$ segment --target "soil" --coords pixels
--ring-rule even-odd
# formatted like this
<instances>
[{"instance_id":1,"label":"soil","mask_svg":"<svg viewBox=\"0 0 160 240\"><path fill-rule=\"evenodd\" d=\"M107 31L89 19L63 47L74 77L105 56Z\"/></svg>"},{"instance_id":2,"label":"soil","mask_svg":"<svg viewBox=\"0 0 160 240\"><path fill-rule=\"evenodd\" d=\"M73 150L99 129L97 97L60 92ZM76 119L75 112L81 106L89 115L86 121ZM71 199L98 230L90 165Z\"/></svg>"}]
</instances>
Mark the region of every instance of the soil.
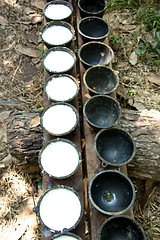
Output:
<instances>
[{"instance_id":1,"label":"soil","mask_svg":"<svg viewBox=\"0 0 160 240\"><path fill-rule=\"evenodd\" d=\"M40 178L39 174L24 173L20 172L12 161L7 144L6 131L7 118L12 111L37 109L43 106L43 87L44 83L43 68L40 57L42 56L43 50L39 32L43 24L43 19L42 14L44 3L42 0L0 0L0 73L0 153L0 199L1 203L0 218L1 223L0 232L1 239L6 240L14 239L29 240L41 239L41 229L34 213L33 208L42 192L39 188L40 182ZM123 107L129 107L136 110L153 109L160 111L160 72L159 67L154 64L150 55L147 54L136 59L134 53L140 40L140 27L136 23L129 10L124 10L116 9L106 13L104 17L110 25L109 44L114 51L115 55L112 65L119 75L120 83L117 92L117 96ZM148 239L160 240L160 198L159 185L156 186L151 194L144 212L141 211L140 203L141 197L141 191L144 187L144 182L137 179L133 179L136 188L137 194L134 210L135 218L145 230ZM139 34L137 38L135 35L135 28ZM131 55L134 56L134 61L131 60ZM117 41L113 41L117 35ZM146 36L150 36L146 31Z\"/></svg>"}]
</instances>

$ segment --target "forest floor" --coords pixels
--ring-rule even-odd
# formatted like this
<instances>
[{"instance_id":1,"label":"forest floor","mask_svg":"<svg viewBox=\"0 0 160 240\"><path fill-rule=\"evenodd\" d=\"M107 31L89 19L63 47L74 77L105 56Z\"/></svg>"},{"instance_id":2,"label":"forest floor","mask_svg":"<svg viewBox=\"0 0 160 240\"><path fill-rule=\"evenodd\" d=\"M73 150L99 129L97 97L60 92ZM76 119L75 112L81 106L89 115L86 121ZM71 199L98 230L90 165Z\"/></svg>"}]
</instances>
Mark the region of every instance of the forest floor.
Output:
<instances>
[{"instance_id":1,"label":"forest floor","mask_svg":"<svg viewBox=\"0 0 160 240\"><path fill-rule=\"evenodd\" d=\"M43 53L43 47L39 36L39 32L43 24L43 18L42 14L45 3L41 0L0 0L0 80L0 200L1 204L0 213L0 239L5 240L29 240L36 240L41 238L41 230L35 214L32 210L38 199L41 194L38 184L41 177L37 174L23 173L18 170L12 161L7 144L6 129L8 116L11 112L24 110L37 109L43 106L43 87L44 83L43 68L40 57ZM130 105L132 109L138 110L153 109L160 111L160 70L158 65L154 64L150 55L146 53L145 56L134 55L140 41L142 26L137 26L135 20L132 16L129 10L124 8L107 11L104 17L110 25L109 44L112 48L115 54L112 64L113 69L117 71L119 75L120 83L117 91L117 95L123 107ZM160 195L159 186L156 186L150 196L144 213L140 209L141 190L144 186L144 182L133 178L137 193L136 201L134 205L134 212L135 218L142 226L149 240L160 240ZM150 33L146 32L146 37L152 41L152 37Z\"/></svg>"}]
</instances>

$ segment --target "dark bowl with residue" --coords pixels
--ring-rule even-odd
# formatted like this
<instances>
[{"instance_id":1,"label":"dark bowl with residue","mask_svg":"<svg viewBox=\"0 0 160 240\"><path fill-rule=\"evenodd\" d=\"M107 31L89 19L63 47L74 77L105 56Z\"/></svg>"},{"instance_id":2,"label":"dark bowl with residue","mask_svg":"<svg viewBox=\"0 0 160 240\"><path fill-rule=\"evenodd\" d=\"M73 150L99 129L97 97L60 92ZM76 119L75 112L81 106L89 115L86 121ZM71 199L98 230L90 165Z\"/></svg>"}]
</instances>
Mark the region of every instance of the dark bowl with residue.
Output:
<instances>
[{"instance_id":1,"label":"dark bowl with residue","mask_svg":"<svg viewBox=\"0 0 160 240\"><path fill-rule=\"evenodd\" d=\"M122 214L126 212L133 206L135 199L135 188L132 182L126 175L121 173L121 172L114 170L106 170L100 172L94 176L90 182L89 189L89 197L93 205L96 209L104 214L109 215L117 215Z\"/></svg>"},{"instance_id":2,"label":"dark bowl with residue","mask_svg":"<svg viewBox=\"0 0 160 240\"><path fill-rule=\"evenodd\" d=\"M86 69L93 66L98 65L108 65L112 60L114 56L113 50L106 44L102 42L96 41L92 41L84 44L79 48L78 53L79 58L83 65Z\"/></svg>"},{"instance_id":3,"label":"dark bowl with residue","mask_svg":"<svg viewBox=\"0 0 160 240\"><path fill-rule=\"evenodd\" d=\"M110 94L117 89L117 88L119 84L119 78L117 74L116 74L114 70L106 66L102 66L94 66L86 70L83 76L83 80L86 88L90 94L90 95L103 94L105 95Z\"/></svg>"},{"instance_id":4,"label":"dark bowl with residue","mask_svg":"<svg viewBox=\"0 0 160 240\"><path fill-rule=\"evenodd\" d=\"M88 99L85 103L83 109L83 113L86 120L89 125L93 130L97 131L102 129L106 129L111 127L117 125L120 119L121 115L121 108L119 102L113 98L107 95L97 95Z\"/></svg>"}]
</instances>

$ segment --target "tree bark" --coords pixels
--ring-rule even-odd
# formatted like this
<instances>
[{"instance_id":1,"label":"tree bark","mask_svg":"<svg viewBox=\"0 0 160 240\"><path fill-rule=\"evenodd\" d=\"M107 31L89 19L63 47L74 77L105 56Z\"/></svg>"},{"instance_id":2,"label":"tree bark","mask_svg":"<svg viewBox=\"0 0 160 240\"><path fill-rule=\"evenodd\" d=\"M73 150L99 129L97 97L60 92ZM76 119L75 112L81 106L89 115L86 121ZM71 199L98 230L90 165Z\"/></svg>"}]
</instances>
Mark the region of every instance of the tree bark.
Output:
<instances>
[{"instance_id":1,"label":"tree bark","mask_svg":"<svg viewBox=\"0 0 160 240\"><path fill-rule=\"evenodd\" d=\"M130 133L133 137L136 143L136 153L134 159L129 163L127 167L129 176L138 178L143 179L150 179L160 181L160 112L153 110L144 110L140 112L139 111L127 110L126 109L122 111L122 117L120 123L121 127Z\"/></svg>"},{"instance_id":2,"label":"tree bark","mask_svg":"<svg viewBox=\"0 0 160 240\"><path fill-rule=\"evenodd\" d=\"M7 126L7 141L10 153L16 160L17 165L18 164L38 164L37 160L39 152L39 151L42 147L43 141L43 133L42 128L40 125L33 127L30 126L30 124L31 120L35 118L36 116L40 116L40 111L32 110L34 111L24 112L25 111L19 112L15 112L11 113L8 119Z\"/></svg>"},{"instance_id":3,"label":"tree bark","mask_svg":"<svg viewBox=\"0 0 160 240\"><path fill-rule=\"evenodd\" d=\"M160 181L160 112L153 110L145 110L140 112L131 110L123 109L122 112L122 116L120 122L120 126L127 131L132 135L136 143L136 151L135 158L127 165L128 173L129 177L133 177L143 179L150 179ZM42 147L43 141L43 134L42 127L39 125L35 127L30 127L31 120L40 115L40 111L33 111L27 112L19 112L11 113L8 119L7 130L7 137L9 148L11 155L17 159L17 163L20 164L29 163L36 164L38 156L39 151Z\"/></svg>"}]
</instances>

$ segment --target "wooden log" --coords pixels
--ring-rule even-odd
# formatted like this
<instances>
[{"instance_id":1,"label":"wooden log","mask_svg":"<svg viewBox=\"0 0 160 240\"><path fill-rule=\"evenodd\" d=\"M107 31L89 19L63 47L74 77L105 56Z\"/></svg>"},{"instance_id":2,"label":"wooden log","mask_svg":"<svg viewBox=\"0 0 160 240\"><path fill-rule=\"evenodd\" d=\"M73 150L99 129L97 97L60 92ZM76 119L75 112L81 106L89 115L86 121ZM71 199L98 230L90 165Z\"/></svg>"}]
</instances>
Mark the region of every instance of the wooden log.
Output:
<instances>
[{"instance_id":1,"label":"wooden log","mask_svg":"<svg viewBox=\"0 0 160 240\"><path fill-rule=\"evenodd\" d=\"M136 143L136 153L135 157L128 166L128 174L130 177L134 177L142 179L150 179L160 181L160 147L159 149L160 141L160 112L153 110L145 110L140 112L131 110L123 109L122 113L122 117L120 121L121 127L131 133ZM37 159L39 151L42 147L43 137L42 129L40 125L32 128L30 126L30 121L41 113L33 110L29 112L17 112L11 113L8 119L7 130L7 139L9 148L11 155L17 158L18 164L29 163L37 163Z\"/></svg>"},{"instance_id":2,"label":"wooden log","mask_svg":"<svg viewBox=\"0 0 160 240\"><path fill-rule=\"evenodd\" d=\"M9 150L11 154L16 160L16 164L21 164L19 165L28 164L37 164L37 160L39 151L42 147L43 139L43 134L41 126L37 123L38 125L34 127L32 127L30 123L34 119L38 116L40 116L40 111L34 110L26 112L27 111L16 112L12 112L9 116L7 124L7 141Z\"/></svg>"},{"instance_id":3,"label":"wooden log","mask_svg":"<svg viewBox=\"0 0 160 240\"><path fill-rule=\"evenodd\" d=\"M127 167L129 176L142 179L150 179L160 181L160 125L160 112L153 110L144 110L140 112L138 111L128 110L124 109L122 113L122 117L120 123L121 127L130 133L133 137L136 143L136 154L133 160L129 163Z\"/></svg>"}]
</instances>

